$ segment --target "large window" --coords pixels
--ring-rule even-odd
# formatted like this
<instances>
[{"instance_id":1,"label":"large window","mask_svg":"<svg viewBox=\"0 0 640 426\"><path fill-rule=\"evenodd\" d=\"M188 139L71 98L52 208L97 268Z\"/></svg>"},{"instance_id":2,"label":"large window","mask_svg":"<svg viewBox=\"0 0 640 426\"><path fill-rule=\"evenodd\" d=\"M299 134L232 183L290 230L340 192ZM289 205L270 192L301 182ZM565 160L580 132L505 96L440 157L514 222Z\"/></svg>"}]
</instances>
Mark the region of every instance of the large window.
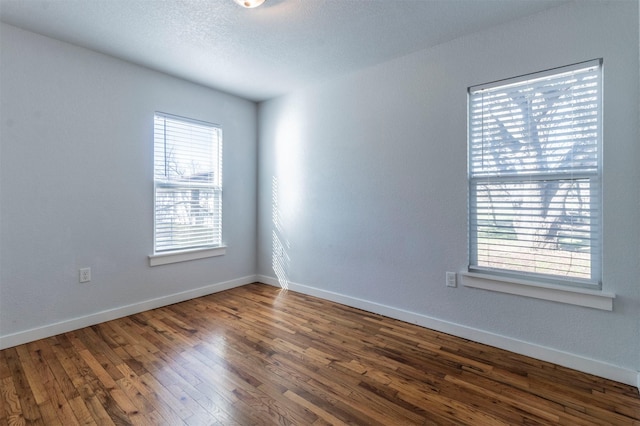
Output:
<instances>
[{"instance_id":1,"label":"large window","mask_svg":"<svg viewBox=\"0 0 640 426\"><path fill-rule=\"evenodd\" d=\"M469 211L470 271L594 287L600 286L601 244L601 178L602 116L601 59L469 88Z\"/></svg>"},{"instance_id":2,"label":"large window","mask_svg":"<svg viewBox=\"0 0 640 426\"><path fill-rule=\"evenodd\" d=\"M156 112L154 122L154 175L155 205L154 254L160 254L186 250L219 247L222 241L222 132L218 126L212 124Z\"/></svg>"}]
</instances>

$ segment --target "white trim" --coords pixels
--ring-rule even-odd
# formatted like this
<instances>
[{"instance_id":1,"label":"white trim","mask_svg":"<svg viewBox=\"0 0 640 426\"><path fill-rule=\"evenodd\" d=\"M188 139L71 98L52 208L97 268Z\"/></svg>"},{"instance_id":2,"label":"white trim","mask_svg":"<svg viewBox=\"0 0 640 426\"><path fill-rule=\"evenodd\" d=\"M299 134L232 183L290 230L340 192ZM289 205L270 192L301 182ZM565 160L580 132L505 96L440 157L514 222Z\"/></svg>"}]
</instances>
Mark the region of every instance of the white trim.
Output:
<instances>
[{"instance_id":1,"label":"white trim","mask_svg":"<svg viewBox=\"0 0 640 426\"><path fill-rule=\"evenodd\" d=\"M25 343L90 326L126 316L184 301L252 283L258 279L254 274L232 280L209 285L195 289L169 295L107 310L93 314L56 323L8 335L0 336L0 349L4 349Z\"/></svg>"},{"instance_id":2,"label":"white trim","mask_svg":"<svg viewBox=\"0 0 640 426\"><path fill-rule=\"evenodd\" d=\"M599 58L569 65L554 68L542 71L534 72L515 77L473 86L468 89L470 93L474 93L485 90L495 88L501 86L506 86L519 83L526 81L531 81L543 79L560 74L572 72L589 68L594 68L599 67L603 64L603 59Z\"/></svg>"},{"instance_id":3,"label":"white trim","mask_svg":"<svg viewBox=\"0 0 640 426\"><path fill-rule=\"evenodd\" d=\"M637 374L637 379L636 388L637 386L639 393L640 391L640 371L638 371Z\"/></svg>"},{"instance_id":4,"label":"white trim","mask_svg":"<svg viewBox=\"0 0 640 426\"><path fill-rule=\"evenodd\" d=\"M593 290L585 289L574 287L560 287L506 277L497 276L485 274L466 272L461 272L462 284L466 287L475 288L558 302L603 310L612 311L613 307L614 294Z\"/></svg>"},{"instance_id":5,"label":"white trim","mask_svg":"<svg viewBox=\"0 0 640 426\"><path fill-rule=\"evenodd\" d=\"M520 354L615 381L634 386L640 383L640 373L635 371L596 360L496 334L466 326L445 321L389 306L297 283L287 282L287 286L290 290L336 302L370 312L380 314L431 329ZM258 274L257 281L277 287L282 287L276 278Z\"/></svg>"},{"instance_id":6,"label":"white trim","mask_svg":"<svg viewBox=\"0 0 640 426\"><path fill-rule=\"evenodd\" d=\"M175 251L151 255L148 256L150 266L155 266L186 261L194 260L224 255L226 254L226 246L220 246L220 247L200 249L191 250Z\"/></svg>"}]
</instances>

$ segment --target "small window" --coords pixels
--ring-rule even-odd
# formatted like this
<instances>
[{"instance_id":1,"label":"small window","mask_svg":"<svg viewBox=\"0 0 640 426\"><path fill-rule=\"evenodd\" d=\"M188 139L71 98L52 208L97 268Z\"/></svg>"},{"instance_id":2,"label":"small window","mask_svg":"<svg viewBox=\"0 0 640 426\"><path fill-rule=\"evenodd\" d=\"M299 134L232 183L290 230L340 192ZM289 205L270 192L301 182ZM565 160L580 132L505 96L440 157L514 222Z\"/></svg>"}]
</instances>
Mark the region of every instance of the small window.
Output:
<instances>
[{"instance_id":1,"label":"small window","mask_svg":"<svg viewBox=\"0 0 640 426\"><path fill-rule=\"evenodd\" d=\"M154 120L154 254L158 254L195 249L215 248L222 245L222 133L220 128L213 124L156 112Z\"/></svg>"},{"instance_id":2,"label":"small window","mask_svg":"<svg viewBox=\"0 0 640 426\"><path fill-rule=\"evenodd\" d=\"M596 287L600 285L601 245L601 182L602 114L601 59L516 78L469 88L468 158L469 194L469 271L484 272L548 282Z\"/></svg>"}]
</instances>

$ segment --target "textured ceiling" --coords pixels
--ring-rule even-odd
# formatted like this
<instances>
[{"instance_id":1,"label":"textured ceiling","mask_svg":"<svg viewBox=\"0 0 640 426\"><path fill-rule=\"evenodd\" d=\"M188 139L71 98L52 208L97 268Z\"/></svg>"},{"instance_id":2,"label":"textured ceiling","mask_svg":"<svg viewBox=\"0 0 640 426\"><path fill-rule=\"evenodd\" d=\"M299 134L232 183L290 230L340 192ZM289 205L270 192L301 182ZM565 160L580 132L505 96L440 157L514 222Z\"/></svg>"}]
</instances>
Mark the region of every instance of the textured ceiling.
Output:
<instances>
[{"instance_id":1,"label":"textured ceiling","mask_svg":"<svg viewBox=\"0 0 640 426\"><path fill-rule=\"evenodd\" d=\"M6 23L101 52L256 101L268 99L333 76L346 73L435 45L561 4L566 0L267 0L263 6L255 9L245 9L230 0L0 0L0 20Z\"/></svg>"}]
</instances>

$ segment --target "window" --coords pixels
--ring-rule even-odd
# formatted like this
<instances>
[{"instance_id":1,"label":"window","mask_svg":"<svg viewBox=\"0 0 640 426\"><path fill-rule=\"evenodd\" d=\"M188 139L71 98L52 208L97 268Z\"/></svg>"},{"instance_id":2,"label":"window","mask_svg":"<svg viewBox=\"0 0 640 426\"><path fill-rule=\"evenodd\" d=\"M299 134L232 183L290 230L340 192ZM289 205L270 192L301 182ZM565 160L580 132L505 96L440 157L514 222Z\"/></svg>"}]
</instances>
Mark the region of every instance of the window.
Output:
<instances>
[{"instance_id":1,"label":"window","mask_svg":"<svg viewBox=\"0 0 640 426\"><path fill-rule=\"evenodd\" d=\"M601 182L602 116L601 59L521 77L469 88L469 244L470 272L482 272L546 282L596 287L600 286L601 244Z\"/></svg>"},{"instance_id":2,"label":"window","mask_svg":"<svg viewBox=\"0 0 640 426\"><path fill-rule=\"evenodd\" d=\"M222 243L222 131L217 125L156 112L154 119L154 191L155 195L154 224L154 255L194 249L202 249L220 247Z\"/></svg>"}]
</instances>

